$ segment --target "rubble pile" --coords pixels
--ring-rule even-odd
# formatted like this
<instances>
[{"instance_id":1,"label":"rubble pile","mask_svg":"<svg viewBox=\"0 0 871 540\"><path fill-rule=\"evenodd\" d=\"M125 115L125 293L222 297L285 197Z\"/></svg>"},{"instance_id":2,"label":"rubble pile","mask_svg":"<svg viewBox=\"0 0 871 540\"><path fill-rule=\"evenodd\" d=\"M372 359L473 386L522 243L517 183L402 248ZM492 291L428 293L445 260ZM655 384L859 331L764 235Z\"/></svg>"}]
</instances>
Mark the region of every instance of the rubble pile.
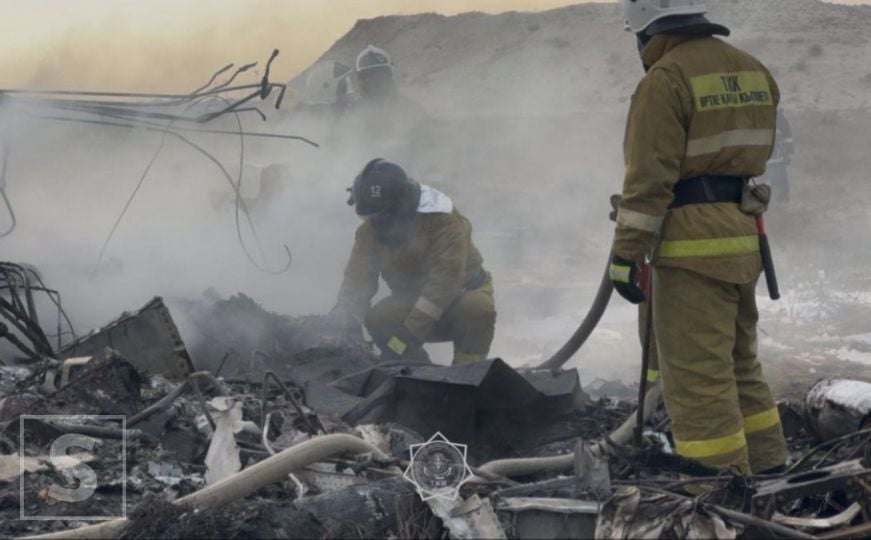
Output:
<instances>
[{"instance_id":1,"label":"rubble pile","mask_svg":"<svg viewBox=\"0 0 871 540\"><path fill-rule=\"evenodd\" d=\"M667 417L661 409L652 416L638 446L621 444L608 436L633 413L633 404L607 397L608 390L630 395L625 387L602 380L593 385L597 399L582 390L577 372L511 368L500 360L454 367L417 363L382 362L362 338L344 336L323 317L289 318L266 312L251 299L239 294L229 299L209 298L173 304L184 329L193 326L211 338L182 343L168 308L158 299L77 340L69 355L114 342L127 354L105 346L100 353L0 367L0 536L12 537L78 529L81 536L134 538L241 537L547 537L654 538L665 536L728 538L745 537L839 538L867 535L871 495L871 443L865 387L854 381L823 381L809 393L806 402L780 404L794 456L789 471L752 478L720 473L672 453ZM408 479L416 449L432 442L435 433L464 445L470 476L457 486L458 498L430 498ZM150 360L159 348L154 343L165 343L163 355L190 362L183 374L177 362ZM65 436L84 436L58 452L57 443ZM85 502L75 499L75 489L91 489ZM151 340L152 346L136 353L139 339ZM96 516L107 519L94 525L85 519Z\"/></svg>"},{"instance_id":2,"label":"rubble pile","mask_svg":"<svg viewBox=\"0 0 871 540\"><path fill-rule=\"evenodd\" d=\"M197 369L210 370L231 379L248 379L270 369L285 378L295 379L300 382L315 380L331 381L363 370L374 365L377 360L370 347L365 346L361 339L351 339L332 323L328 317L320 316L289 317L266 311L251 298L241 293L225 299L211 289L196 300L172 300L171 306L179 322L182 335Z\"/></svg>"}]
</instances>

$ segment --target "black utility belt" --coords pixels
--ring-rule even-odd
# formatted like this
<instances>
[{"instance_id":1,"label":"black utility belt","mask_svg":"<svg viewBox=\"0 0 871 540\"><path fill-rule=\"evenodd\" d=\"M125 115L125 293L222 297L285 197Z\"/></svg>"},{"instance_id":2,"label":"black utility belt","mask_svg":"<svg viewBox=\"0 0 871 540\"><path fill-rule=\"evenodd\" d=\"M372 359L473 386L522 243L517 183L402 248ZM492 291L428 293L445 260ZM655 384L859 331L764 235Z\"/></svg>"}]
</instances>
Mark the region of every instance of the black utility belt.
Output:
<instances>
[{"instance_id":1,"label":"black utility belt","mask_svg":"<svg viewBox=\"0 0 871 540\"><path fill-rule=\"evenodd\" d=\"M673 209L694 204L729 203L736 203L740 204L743 191L747 181L745 178L733 176L718 176L712 175L696 177L678 181L673 188L674 198L668 208Z\"/></svg>"}]
</instances>

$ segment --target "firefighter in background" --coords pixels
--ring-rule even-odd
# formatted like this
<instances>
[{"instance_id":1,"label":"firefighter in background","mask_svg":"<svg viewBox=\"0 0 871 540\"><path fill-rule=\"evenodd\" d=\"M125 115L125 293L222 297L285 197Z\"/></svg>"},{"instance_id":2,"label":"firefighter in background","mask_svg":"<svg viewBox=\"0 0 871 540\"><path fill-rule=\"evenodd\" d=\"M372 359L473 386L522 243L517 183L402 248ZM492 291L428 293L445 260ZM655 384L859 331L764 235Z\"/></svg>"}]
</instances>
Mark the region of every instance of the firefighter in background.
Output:
<instances>
[{"instance_id":1,"label":"firefighter in background","mask_svg":"<svg viewBox=\"0 0 871 540\"><path fill-rule=\"evenodd\" d=\"M359 107L384 112L405 117L410 121L416 121L426 119L427 115L423 107L400 92L396 79L395 69L390 55L383 49L370 45L359 53L356 62L356 72L360 96Z\"/></svg>"},{"instance_id":2,"label":"firefighter in background","mask_svg":"<svg viewBox=\"0 0 871 540\"><path fill-rule=\"evenodd\" d=\"M357 230L351 255L332 315L351 331L358 333L362 321L386 358L428 361L428 356L422 347L425 342L452 341L454 346L454 365L486 360L494 334L496 315L491 275L482 266L483 259L471 239L472 225L454 206L450 198L429 186L421 185L409 178L400 166L382 159L375 159L367 164L354 181L349 202L364 221ZM378 290L379 278L383 278L392 293L372 307L371 302Z\"/></svg>"},{"instance_id":3,"label":"firefighter in background","mask_svg":"<svg viewBox=\"0 0 871 540\"><path fill-rule=\"evenodd\" d=\"M346 126L351 133L358 134L357 145L366 155L386 155L399 160L410 160L417 164L419 171L427 154L436 146L436 141L428 134L432 124L432 119L421 105L401 92L397 82L395 67L389 54L383 49L370 45L358 54L356 61L356 70L358 98L348 110Z\"/></svg>"},{"instance_id":4,"label":"firefighter in background","mask_svg":"<svg viewBox=\"0 0 871 540\"><path fill-rule=\"evenodd\" d=\"M751 210L759 207L747 179L761 175L772 151L779 90L769 71L757 59L714 36L730 34L728 28L709 22L703 0L622 0L627 29L635 34L646 73L632 99L624 141L625 173L623 192L619 205L610 276L620 294L635 304L645 299L636 279L646 263L652 264L653 323L664 396L678 454L716 468L758 473L780 470L785 465L787 453L778 411L757 357L757 310L754 291L762 268L758 231Z\"/></svg>"},{"instance_id":5,"label":"firefighter in background","mask_svg":"<svg viewBox=\"0 0 871 540\"><path fill-rule=\"evenodd\" d=\"M767 164L767 171L762 179L771 185L773 198L777 201L784 202L789 202L790 196L789 174L788 170L794 151L794 144L791 126L780 109L777 114L776 137L772 155Z\"/></svg>"},{"instance_id":6,"label":"firefighter in background","mask_svg":"<svg viewBox=\"0 0 871 540\"><path fill-rule=\"evenodd\" d=\"M340 62L329 60L316 63L307 73L301 101L294 106L282 120L279 129L300 130L323 146L332 148L342 144L345 119L357 97L353 81L354 69Z\"/></svg>"},{"instance_id":7,"label":"firefighter in background","mask_svg":"<svg viewBox=\"0 0 871 540\"><path fill-rule=\"evenodd\" d=\"M354 93L351 77L353 73L353 68L339 62L330 60L321 62L311 68L307 74L302 107L316 113L327 114L335 118L339 118L353 100Z\"/></svg>"}]
</instances>

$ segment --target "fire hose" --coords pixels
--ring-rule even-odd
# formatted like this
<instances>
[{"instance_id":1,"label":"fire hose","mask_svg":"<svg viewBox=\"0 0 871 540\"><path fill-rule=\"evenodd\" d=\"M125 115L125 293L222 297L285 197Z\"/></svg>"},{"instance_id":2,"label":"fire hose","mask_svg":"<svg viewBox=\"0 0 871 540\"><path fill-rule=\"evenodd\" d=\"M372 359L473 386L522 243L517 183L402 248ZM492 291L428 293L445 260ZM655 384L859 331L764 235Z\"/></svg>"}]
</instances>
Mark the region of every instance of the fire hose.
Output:
<instances>
[{"instance_id":1,"label":"fire hose","mask_svg":"<svg viewBox=\"0 0 871 540\"><path fill-rule=\"evenodd\" d=\"M592 306L579 327L562 348L550 358L538 366L539 369L559 369L583 346L601 319L606 309L613 291L613 287L607 267ZM634 431L636 443L640 444L640 438L644 422L658 406L661 398L661 390L658 384L646 391L646 374L650 343L652 313L649 309L643 355L642 376L639 388L639 406L635 413L612 435L611 440L623 444L629 442ZM770 248L762 216L758 215L755 220L760 241L760 253L770 296L774 301L780 298L779 290ZM513 473L514 468L523 469L527 465L531 467L538 459L524 461L525 465L516 464L517 460L506 460L492 463L496 470L489 471L488 464L480 469L509 476ZM554 458L540 458L544 460L556 460L539 463L542 472L552 466L565 468L566 456ZM611 216L615 221L619 196L612 196L611 201L614 210ZM648 292L653 290L648 281ZM508 473L502 472L503 465ZM609 254L609 263L613 254ZM619 432L619 440L615 435Z\"/></svg>"},{"instance_id":2,"label":"fire hose","mask_svg":"<svg viewBox=\"0 0 871 540\"><path fill-rule=\"evenodd\" d=\"M558 456L533 458L523 458L496 460L487 463L478 468L481 472L507 477L524 476L537 473L556 472L564 471L573 468L574 454L567 454ZM631 443L637 420L636 414L632 414L616 429L604 440L598 441L591 446L591 453L595 456L602 456L609 453L611 445L625 445ZM661 390L660 383L658 382L651 386L644 399L643 416L643 421L647 421L656 409L661 397Z\"/></svg>"},{"instance_id":3,"label":"fire hose","mask_svg":"<svg viewBox=\"0 0 871 540\"><path fill-rule=\"evenodd\" d=\"M598 324L606 309L613 291L613 284L610 279L607 266L591 308L578 328L561 349L545 362L538 366L539 369L559 369L582 347ZM611 254L608 258L610 266Z\"/></svg>"},{"instance_id":4,"label":"fire hose","mask_svg":"<svg viewBox=\"0 0 871 540\"><path fill-rule=\"evenodd\" d=\"M265 486L286 478L288 474L328 458L344 454L371 454L387 462L390 458L373 446L359 438L345 434L332 434L318 437L300 443L214 484L174 501L178 505L186 505L199 509L215 508L236 501ZM90 526L27 537L34 539L67 539L112 538L128 523L126 517Z\"/></svg>"},{"instance_id":5,"label":"fire hose","mask_svg":"<svg viewBox=\"0 0 871 540\"><path fill-rule=\"evenodd\" d=\"M547 360L538 366L539 369L557 369L563 366L585 343L603 316L613 291L613 285L610 280L607 266L606 271L593 302L591 308L579 327L561 349ZM771 250L764 223L764 219L761 214L755 217L756 225L760 243L760 254L763 265L766 283L772 300L778 300L780 296ZM620 201L620 195L613 195L611 199L612 211L610 217L612 221L616 221L618 205ZM609 264L613 253L608 256Z\"/></svg>"}]
</instances>

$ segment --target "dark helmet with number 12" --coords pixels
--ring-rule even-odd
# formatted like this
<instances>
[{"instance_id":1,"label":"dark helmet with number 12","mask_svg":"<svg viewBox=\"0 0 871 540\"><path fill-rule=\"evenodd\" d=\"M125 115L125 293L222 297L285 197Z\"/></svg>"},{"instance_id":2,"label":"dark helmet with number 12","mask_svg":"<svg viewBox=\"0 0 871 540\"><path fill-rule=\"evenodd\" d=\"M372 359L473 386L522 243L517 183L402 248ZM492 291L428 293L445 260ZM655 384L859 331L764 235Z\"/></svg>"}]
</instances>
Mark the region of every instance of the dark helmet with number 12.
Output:
<instances>
[{"instance_id":1,"label":"dark helmet with number 12","mask_svg":"<svg viewBox=\"0 0 871 540\"><path fill-rule=\"evenodd\" d=\"M370 161L356 178L350 190L351 194L348 204L354 206L357 214L362 217L367 217L379 214L387 214L413 203L416 208L417 201L412 199L420 194L418 184L410 179L402 168L396 164L379 158Z\"/></svg>"}]
</instances>

